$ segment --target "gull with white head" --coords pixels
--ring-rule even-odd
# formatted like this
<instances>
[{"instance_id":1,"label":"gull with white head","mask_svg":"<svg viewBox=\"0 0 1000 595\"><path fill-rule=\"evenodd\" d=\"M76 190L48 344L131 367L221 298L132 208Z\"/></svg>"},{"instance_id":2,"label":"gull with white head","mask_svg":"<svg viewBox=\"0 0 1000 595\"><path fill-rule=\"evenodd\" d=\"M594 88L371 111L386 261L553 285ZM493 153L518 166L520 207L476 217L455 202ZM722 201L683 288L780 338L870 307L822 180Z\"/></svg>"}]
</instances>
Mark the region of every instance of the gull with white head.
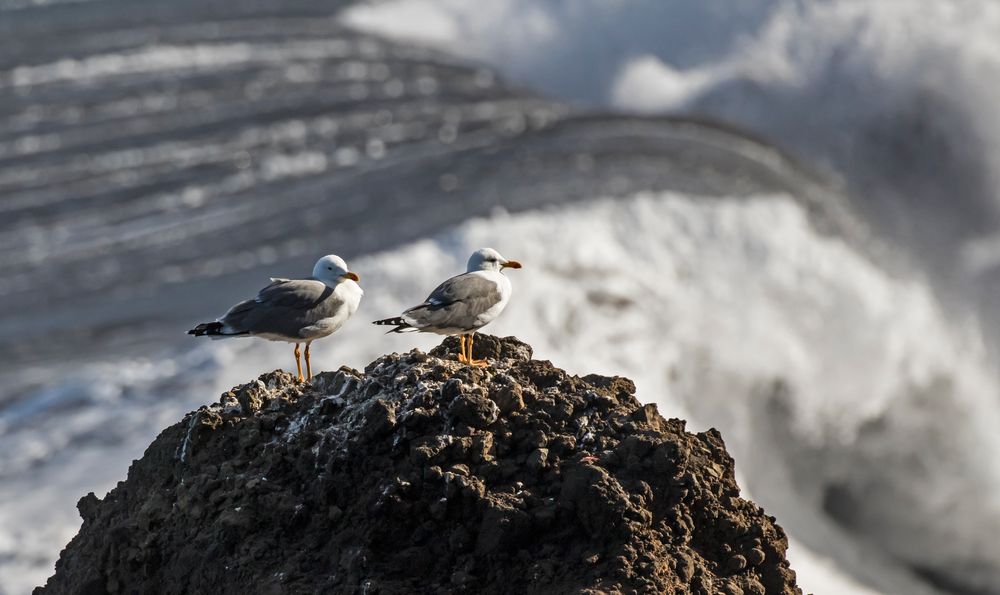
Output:
<instances>
[{"instance_id":1,"label":"gull with white head","mask_svg":"<svg viewBox=\"0 0 1000 595\"><path fill-rule=\"evenodd\" d=\"M196 336L208 336L214 339L252 336L274 341L282 341L296 344L294 352L299 380L303 382L300 343L305 343L306 376L311 379L310 345L312 341L328 336L338 330L357 310L364 292L358 284L359 276L349 270L344 260L337 255L327 255L317 261L311 277L304 279L274 279L252 299L243 301L231 307L227 313L213 322L200 324L187 333Z\"/></svg>"},{"instance_id":2,"label":"gull with white head","mask_svg":"<svg viewBox=\"0 0 1000 595\"><path fill-rule=\"evenodd\" d=\"M392 325L396 327L388 332L420 331L446 335L459 335L461 344L460 362L475 366L487 366L486 360L474 360L472 354L473 338L475 331L493 321L506 307L512 292L510 281L501 271L506 268L521 269L521 263L505 258L492 248L482 248L473 253L468 261L466 273L452 277L437 287L424 302L405 311L398 317L374 321L375 325Z\"/></svg>"}]
</instances>

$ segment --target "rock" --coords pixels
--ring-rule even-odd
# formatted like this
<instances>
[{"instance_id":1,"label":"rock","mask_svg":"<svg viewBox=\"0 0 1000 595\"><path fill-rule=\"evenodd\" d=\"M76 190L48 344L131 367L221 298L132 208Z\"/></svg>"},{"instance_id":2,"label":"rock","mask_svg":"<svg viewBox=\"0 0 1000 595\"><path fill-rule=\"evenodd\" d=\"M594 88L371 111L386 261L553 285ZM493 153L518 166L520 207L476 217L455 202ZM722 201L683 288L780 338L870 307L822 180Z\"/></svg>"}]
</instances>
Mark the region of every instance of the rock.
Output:
<instances>
[{"instance_id":1,"label":"rock","mask_svg":"<svg viewBox=\"0 0 1000 595\"><path fill-rule=\"evenodd\" d=\"M377 438L388 434L393 428L396 422L396 418L394 408L383 400L374 400L367 409L364 415L363 431L368 434L373 438Z\"/></svg>"},{"instance_id":2,"label":"rock","mask_svg":"<svg viewBox=\"0 0 1000 595\"><path fill-rule=\"evenodd\" d=\"M84 520L92 520L96 518L99 505L101 501L96 496L92 491L79 500L77 506L79 513Z\"/></svg>"},{"instance_id":3,"label":"rock","mask_svg":"<svg viewBox=\"0 0 1000 595\"><path fill-rule=\"evenodd\" d=\"M473 343L473 355L474 359L501 360L509 360L521 362L530 361L533 354L532 347L512 337L500 338L482 334L476 334ZM431 350L430 356L442 358L459 354L459 339L455 337L448 337L441 345Z\"/></svg>"},{"instance_id":4,"label":"rock","mask_svg":"<svg viewBox=\"0 0 1000 595\"><path fill-rule=\"evenodd\" d=\"M733 556L728 560L727 565L727 571L731 573L741 571L746 568L747 564L747 559L743 556L738 554Z\"/></svg>"},{"instance_id":5,"label":"rock","mask_svg":"<svg viewBox=\"0 0 1000 595\"><path fill-rule=\"evenodd\" d=\"M546 466L548 457L548 449L544 448L537 448L529 454L525 464L530 468L536 470L540 470Z\"/></svg>"},{"instance_id":6,"label":"rock","mask_svg":"<svg viewBox=\"0 0 1000 595\"><path fill-rule=\"evenodd\" d=\"M682 421L664 419L653 406L639 404L633 382L621 377L573 376L531 356L531 348L515 339L477 335L474 356L492 361L488 368L470 368L455 361L459 341L450 337L427 355L418 351L379 358L362 373L346 368L317 375L312 383L299 384L285 372L270 373L225 393L216 405L204 407L164 431L129 469L128 478L101 500L91 494L79 500L83 527L62 553L54 575L37 593L409 593L417 592L532 593L592 592L800 593L784 555L788 543L782 530L756 505L739 497L732 462L718 433L688 434Z\"/></svg>"},{"instance_id":7,"label":"rock","mask_svg":"<svg viewBox=\"0 0 1000 595\"><path fill-rule=\"evenodd\" d=\"M515 384L511 385L502 385L500 389L494 392L492 398L497 405L501 413L509 413L519 411L525 408L521 387Z\"/></svg>"},{"instance_id":8,"label":"rock","mask_svg":"<svg viewBox=\"0 0 1000 595\"><path fill-rule=\"evenodd\" d=\"M486 428L498 419L500 411L496 404L480 392L460 395L453 400L448 410L449 416L455 420L466 424L474 428Z\"/></svg>"},{"instance_id":9,"label":"rock","mask_svg":"<svg viewBox=\"0 0 1000 595\"><path fill-rule=\"evenodd\" d=\"M676 571L677 575L681 582L686 583L691 580L694 576L696 568L696 563L694 557L682 552L677 556Z\"/></svg>"},{"instance_id":10,"label":"rock","mask_svg":"<svg viewBox=\"0 0 1000 595\"><path fill-rule=\"evenodd\" d=\"M562 502L575 510L578 523L593 537L616 535L624 531L627 526L627 517L632 508L627 494L619 482L603 468L588 464L579 464L568 467L560 495Z\"/></svg>"}]
</instances>

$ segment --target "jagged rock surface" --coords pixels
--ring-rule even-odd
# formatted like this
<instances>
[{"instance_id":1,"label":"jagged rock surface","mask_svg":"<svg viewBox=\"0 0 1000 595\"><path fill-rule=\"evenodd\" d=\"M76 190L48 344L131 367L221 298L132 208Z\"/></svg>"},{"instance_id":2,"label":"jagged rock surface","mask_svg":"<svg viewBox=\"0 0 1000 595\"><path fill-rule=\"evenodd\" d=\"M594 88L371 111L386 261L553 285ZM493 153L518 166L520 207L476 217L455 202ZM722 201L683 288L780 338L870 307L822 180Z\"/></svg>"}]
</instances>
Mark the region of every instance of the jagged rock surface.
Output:
<instances>
[{"instance_id":1,"label":"jagged rock surface","mask_svg":"<svg viewBox=\"0 0 1000 595\"><path fill-rule=\"evenodd\" d=\"M120 484L101 501L90 493L78 503L85 523L57 562L56 574L37 593L696 593L800 593L784 555L788 543L782 529L756 505L739 497L732 462L717 431L687 434L683 421L662 419L653 405L642 406L634 396L634 383L621 377L571 376L544 361L532 360L530 347L512 338L478 337L475 355L495 362L490 368L469 368L454 361L458 341L449 339L428 354L417 351L380 357L361 373L348 368L318 375L311 384L297 384L287 372L272 372L222 395L221 402L202 408L160 434Z\"/></svg>"}]
</instances>

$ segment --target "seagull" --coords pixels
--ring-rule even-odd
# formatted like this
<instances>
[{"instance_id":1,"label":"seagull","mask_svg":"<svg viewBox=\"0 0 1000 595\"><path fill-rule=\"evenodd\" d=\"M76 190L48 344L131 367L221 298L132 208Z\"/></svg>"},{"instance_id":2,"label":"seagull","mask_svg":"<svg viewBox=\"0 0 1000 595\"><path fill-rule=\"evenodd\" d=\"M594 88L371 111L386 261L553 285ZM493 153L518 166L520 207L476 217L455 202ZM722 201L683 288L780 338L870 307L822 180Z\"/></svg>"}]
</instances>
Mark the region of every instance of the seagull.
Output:
<instances>
[{"instance_id":1,"label":"seagull","mask_svg":"<svg viewBox=\"0 0 1000 595\"><path fill-rule=\"evenodd\" d=\"M259 291L255 298L243 301L231 307L224 315L213 322L199 324L187 333L196 336L208 336L214 339L254 336L273 341L283 341L295 344L294 352L299 382L305 380L302 373L300 343L305 343L305 360L307 376L311 380L310 346L312 341L328 336L338 330L357 310L364 292L358 284L359 276L349 270L344 260L337 255L327 255L317 260L310 278L304 279L271 278L271 283Z\"/></svg>"},{"instance_id":2,"label":"seagull","mask_svg":"<svg viewBox=\"0 0 1000 595\"><path fill-rule=\"evenodd\" d=\"M510 281L501 271L506 268L518 269L522 266L519 262L507 259L491 248L482 248L473 253L468 261L466 273L452 277L437 287L423 303L406 310L398 317L374 321L375 325L395 325L389 332L395 333L412 331L429 332L445 335L459 335L461 348L459 361L472 366L488 366L487 360L475 360L472 356L473 337L476 330L493 321L506 307L512 292Z\"/></svg>"}]
</instances>

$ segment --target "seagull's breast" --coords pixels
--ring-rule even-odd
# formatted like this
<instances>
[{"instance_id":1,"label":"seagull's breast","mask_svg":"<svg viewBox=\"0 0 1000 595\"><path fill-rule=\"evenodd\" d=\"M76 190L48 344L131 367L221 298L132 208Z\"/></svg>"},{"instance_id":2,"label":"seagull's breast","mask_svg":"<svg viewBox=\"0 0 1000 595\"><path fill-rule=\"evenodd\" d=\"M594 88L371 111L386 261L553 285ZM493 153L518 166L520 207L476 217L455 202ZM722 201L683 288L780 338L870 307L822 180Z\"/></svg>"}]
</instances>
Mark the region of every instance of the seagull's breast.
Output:
<instances>
[{"instance_id":1,"label":"seagull's breast","mask_svg":"<svg viewBox=\"0 0 1000 595\"><path fill-rule=\"evenodd\" d=\"M356 282L348 280L340 283L335 287L332 295L328 298L329 306L323 309L322 316L302 331L302 335L317 338L326 336L340 329L357 310L364 292Z\"/></svg>"},{"instance_id":2,"label":"seagull's breast","mask_svg":"<svg viewBox=\"0 0 1000 595\"><path fill-rule=\"evenodd\" d=\"M512 292L512 287L508 278L498 271L482 271L475 273L478 275L488 279L496 285L499 296L499 300L477 316L475 327L481 327L493 321L505 308L510 299Z\"/></svg>"}]
</instances>

